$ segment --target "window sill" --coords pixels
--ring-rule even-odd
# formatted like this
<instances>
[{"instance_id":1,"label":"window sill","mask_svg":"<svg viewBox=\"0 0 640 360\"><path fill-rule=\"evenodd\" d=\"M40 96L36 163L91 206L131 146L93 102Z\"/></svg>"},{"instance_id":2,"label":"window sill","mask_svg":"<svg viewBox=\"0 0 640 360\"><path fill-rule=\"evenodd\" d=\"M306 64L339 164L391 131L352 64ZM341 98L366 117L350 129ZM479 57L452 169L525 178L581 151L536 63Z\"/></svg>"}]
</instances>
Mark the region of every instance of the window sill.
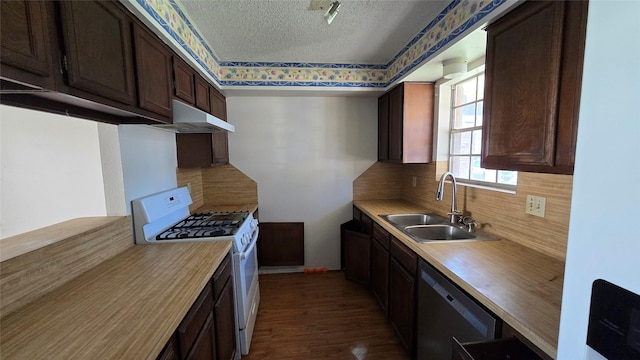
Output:
<instances>
[{"instance_id":1,"label":"window sill","mask_svg":"<svg viewBox=\"0 0 640 360\"><path fill-rule=\"evenodd\" d=\"M457 185L465 186L470 187L488 190L500 192L510 194L516 194L516 190L517 186L511 185L498 185L496 186L484 184L480 184L472 182L468 182L463 179L457 179Z\"/></svg>"}]
</instances>

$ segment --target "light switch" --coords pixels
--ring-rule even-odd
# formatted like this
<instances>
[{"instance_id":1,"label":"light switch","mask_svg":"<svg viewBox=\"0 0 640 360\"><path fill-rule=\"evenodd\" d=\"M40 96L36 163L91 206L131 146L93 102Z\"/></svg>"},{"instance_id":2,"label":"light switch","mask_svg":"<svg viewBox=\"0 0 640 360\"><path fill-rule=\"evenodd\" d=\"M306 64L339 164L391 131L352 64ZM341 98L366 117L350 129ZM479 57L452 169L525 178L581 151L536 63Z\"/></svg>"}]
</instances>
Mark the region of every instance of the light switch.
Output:
<instances>
[{"instance_id":1,"label":"light switch","mask_svg":"<svg viewBox=\"0 0 640 360\"><path fill-rule=\"evenodd\" d=\"M527 199L525 212L532 215L544 218L546 201L546 197L535 196L531 195L527 195Z\"/></svg>"}]
</instances>

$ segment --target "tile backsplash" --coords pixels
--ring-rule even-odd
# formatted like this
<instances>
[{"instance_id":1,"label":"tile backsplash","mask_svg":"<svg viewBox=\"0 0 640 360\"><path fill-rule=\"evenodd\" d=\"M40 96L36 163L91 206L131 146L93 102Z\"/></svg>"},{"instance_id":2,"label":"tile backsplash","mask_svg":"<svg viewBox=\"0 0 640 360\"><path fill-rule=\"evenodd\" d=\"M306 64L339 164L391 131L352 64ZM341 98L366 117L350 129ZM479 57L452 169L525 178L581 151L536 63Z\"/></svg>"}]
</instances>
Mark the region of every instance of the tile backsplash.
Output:
<instances>
[{"instance_id":1,"label":"tile backsplash","mask_svg":"<svg viewBox=\"0 0 640 360\"><path fill-rule=\"evenodd\" d=\"M571 200L573 176L565 175L530 173L520 172L518 176L518 186L515 194L458 185L457 192L457 208L467 215L473 216L483 230L500 236L564 261L566 251ZM445 185L444 201L436 201L435 196L438 180L435 163L427 164L409 164L401 165L376 163L358 178L354 182L354 200L391 199L390 195L424 207L428 210L445 217L451 206L451 188L449 183ZM526 195L542 196L546 198L545 218L541 218L525 213ZM417 179L415 188L412 183L414 175ZM397 188L403 189L396 193Z\"/></svg>"}]
</instances>

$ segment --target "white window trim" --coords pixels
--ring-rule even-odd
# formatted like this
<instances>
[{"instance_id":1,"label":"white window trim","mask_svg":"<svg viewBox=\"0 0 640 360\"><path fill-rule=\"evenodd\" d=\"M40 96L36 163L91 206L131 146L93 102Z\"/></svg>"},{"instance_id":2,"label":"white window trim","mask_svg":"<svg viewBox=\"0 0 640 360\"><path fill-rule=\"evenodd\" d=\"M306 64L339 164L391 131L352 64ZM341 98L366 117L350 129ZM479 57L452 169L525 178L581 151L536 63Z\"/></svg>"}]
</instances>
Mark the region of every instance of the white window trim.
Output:
<instances>
[{"instance_id":1,"label":"white window trim","mask_svg":"<svg viewBox=\"0 0 640 360\"><path fill-rule=\"evenodd\" d=\"M437 119L433 142L435 158L436 162L447 162L446 169L438 167L436 173L437 180L443 173L449 169L452 114L452 87L485 71L484 57L483 58L468 64L468 70L464 78L460 78L448 80L442 79L436 81L436 109L434 114ZM456 178L458 185L495 191L511 194L516 194L517 189L517 185L510 185L478 181L467 179L460 179Z\"/></svg>"}]
</instances>

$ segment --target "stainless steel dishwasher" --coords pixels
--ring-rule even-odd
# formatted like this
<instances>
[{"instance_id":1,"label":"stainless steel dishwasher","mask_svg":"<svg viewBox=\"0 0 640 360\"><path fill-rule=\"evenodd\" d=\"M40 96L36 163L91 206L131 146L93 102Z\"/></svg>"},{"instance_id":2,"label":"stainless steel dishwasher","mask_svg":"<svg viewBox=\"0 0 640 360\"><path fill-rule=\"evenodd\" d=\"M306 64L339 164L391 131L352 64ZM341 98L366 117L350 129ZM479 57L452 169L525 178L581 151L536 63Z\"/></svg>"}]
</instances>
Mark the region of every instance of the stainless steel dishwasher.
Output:
<instances>
[{"instance_id":1,"label":"stainless steel dishwasher","mask_svg":"<svg viewBox=\"0 0 640 360\"><path fill-rule=\"evenodd\" d=\"M452 352L452 337L456 337L461 342L479 341L495 339L498 322L495 316L484 309L425 261L420 259L420 274L418 295L417 360L450 360Z\"/></svg>"}]
</instances>

